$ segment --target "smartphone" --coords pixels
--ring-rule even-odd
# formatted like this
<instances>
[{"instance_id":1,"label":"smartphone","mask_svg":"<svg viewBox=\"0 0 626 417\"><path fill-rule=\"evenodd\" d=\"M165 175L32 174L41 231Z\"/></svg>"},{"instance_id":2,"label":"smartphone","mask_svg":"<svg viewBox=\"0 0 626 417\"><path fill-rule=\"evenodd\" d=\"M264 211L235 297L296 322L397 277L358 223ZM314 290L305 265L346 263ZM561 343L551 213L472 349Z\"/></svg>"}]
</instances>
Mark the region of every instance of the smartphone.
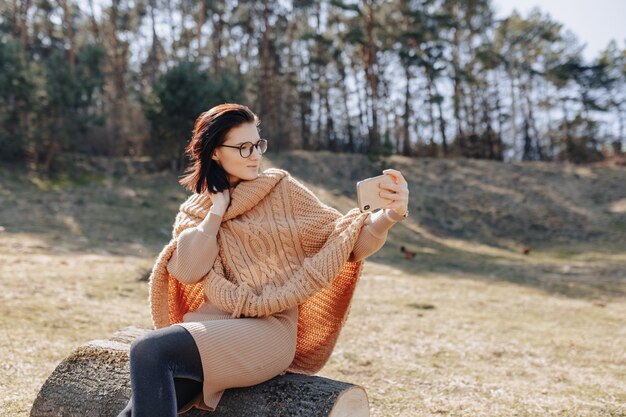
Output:
<instances>
[{"instance_id":1,"label":"smartphone","mask_svg":"<svg viewBox=\"0 0 626 417\"><path fill-rule=\"evenodd\" d=\"M379 196L379 192L385 191L379 187L379 184L386 181L387 179L391 180L391 176L384 174L382 175L370 178L357 182L357 196L359 208L361 212L370 211L370 212L378 209L388 204L390 200Z\"/></svg>"}]
</instances>

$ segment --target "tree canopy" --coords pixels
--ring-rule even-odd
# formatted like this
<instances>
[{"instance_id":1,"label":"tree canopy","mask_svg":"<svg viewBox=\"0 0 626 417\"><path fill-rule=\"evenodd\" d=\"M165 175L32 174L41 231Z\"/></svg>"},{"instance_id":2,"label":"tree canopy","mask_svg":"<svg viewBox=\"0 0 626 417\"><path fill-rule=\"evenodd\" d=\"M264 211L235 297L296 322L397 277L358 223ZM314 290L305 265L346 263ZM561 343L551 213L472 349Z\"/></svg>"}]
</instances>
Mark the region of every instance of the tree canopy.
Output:
<instances>
[{"instance_id":1,"label":"tree canopy","mask_svg":"<svg viewBox=\"0 0 626 417\"><path fill-rule=\"evenodd\" d=\"M324 149L375 154L384 153L437 157L458 156L504 160L532 160L588 162L600 159L608 151L621 152L625 144L626 48L613 41L590 63L582 58L582 46L575 36L554 19L537 8L524 17L516 12L503 19L496 19L490 0L285 1L265 0L257 2L152 0L99 2L0 0L3 12L0 18L0 158L20 160L48 172L56 154L65 151L114 156L150 155L165 163L180 166L182 150L190 137L195 117L214 105L225 102L245 103L260 116L262 129L272 149Z\"/></svg>"}]
</instances>

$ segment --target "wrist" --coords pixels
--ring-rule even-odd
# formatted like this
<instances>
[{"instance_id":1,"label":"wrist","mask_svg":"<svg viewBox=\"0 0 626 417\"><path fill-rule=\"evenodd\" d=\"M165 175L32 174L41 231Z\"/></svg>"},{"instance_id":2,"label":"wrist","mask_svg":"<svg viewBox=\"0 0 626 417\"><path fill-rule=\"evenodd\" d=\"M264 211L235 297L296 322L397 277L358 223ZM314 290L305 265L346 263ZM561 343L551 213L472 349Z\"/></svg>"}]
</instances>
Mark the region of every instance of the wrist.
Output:
<instances>
[{"instance_id":1,"label":"wrist","mask_svg":"<svg viewBox=\"0 0 626 417\"><path fill-rule=\"evenodd\" d=\"M371 219L371 222L368 226L370 233L375 236L381 238L385 237L387 232L395 223L395 222L391 217L387 215L387 209L383 209L377 211L370 215Z\"/></svg>"},{"instance_id":2,"label":"wrist","mask_svg":"<svg viewBox=\"0 0 626 417\"><path fill-rule=\"evenodd\" d=\"M405 220L408 216L408 210L406 210L402 213L400 213L392 209L385 209L385 214L392 220L396 222Z\"/></svg>"},{"instance_id":3,"label":"wrist","mask_svg":"<svg viewBox=\"0 0 626 417\"><path fill-rule=\"evenodd\" d=\"M221 216L223 216L225 212L225 210L219 208L211 207L208 214L212 213Z\"/></svg>"},{"instance_id":4,"label":"wrist","mask_svg":"<svg viewBox=\"0 0 626 417\"><path fill-rule=\"evenodd\" d=\"M222 215L211 211L210 210L206 217L198 224L197 229L203 233L212 236L216 236L222 221Z\"/></svg>"}]
</instances>

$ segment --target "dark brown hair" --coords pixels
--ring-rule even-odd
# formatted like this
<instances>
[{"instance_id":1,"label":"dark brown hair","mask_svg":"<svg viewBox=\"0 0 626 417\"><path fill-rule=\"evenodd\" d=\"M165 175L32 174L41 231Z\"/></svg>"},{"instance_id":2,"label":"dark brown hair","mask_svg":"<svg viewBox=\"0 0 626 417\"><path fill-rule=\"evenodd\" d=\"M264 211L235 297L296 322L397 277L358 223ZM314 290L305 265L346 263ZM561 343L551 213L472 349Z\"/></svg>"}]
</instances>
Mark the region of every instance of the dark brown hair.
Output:
<instances>
[{"instance_id":1,"label":"dark brown hair","mask_svg":"<svg viewBox=\"0 0 626 417\"><path fill-rule=\"evenodd\" d=\"M200 193L205 191L214 192L220 192L229 188L228 176L224 169L212 157L215 148L224 143L228 132L233 128L246 123L253 123L258 127L260 123L259 119L248 107L238 104L226 103L214 107L200 115L195 122L192 137L184 152L191 158L191 164L188 168L185 175L179 180L180 184L190 191Z\"/></svg>"}]
</instances>

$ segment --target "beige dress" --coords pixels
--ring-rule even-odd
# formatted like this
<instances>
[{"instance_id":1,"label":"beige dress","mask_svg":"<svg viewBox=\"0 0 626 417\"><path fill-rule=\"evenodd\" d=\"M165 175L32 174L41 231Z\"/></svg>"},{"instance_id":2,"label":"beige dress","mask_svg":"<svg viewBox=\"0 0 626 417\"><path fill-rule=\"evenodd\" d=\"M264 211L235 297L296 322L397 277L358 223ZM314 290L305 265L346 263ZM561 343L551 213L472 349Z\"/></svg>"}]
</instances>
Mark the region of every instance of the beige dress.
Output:
<instances>
[{"instance_id":1,"label":"beige dress","mask_svg":"<svg viewBox=\"0 0 626 417\"><path fill-rule=\"evenodd\" d=\"M205 300L205 303L196 311L185 314L182 323L175 324L187 329L197 344L203 368L203 391L195 400L184 406L181 413L195 407L209 411L214 411L225 389L256 385L283 373L290 365L295 355L298 317L298 307L265 317L245 318L235 318ZM183 283L189 284L197 282L208 273L219 251L216 237L222 218L211 211L204 221L196 227L185 230L179 235L176 249L168 263L167 268L170 274ZM350 261L357 261L377 251L385 242L389 228L402 218L394 212L377 211L367 219L350 257Z\"/></svg>"},{"instance_id":2,"label":"beige dress","mask_svg":"<svg viewBox=\"0 0 626 417\"><path fill-rule=\"evenodd\" d=\"M289 367L295 355L297 329L298 307L263 318L232 318L230 314L220 310L206 302L198 311L185 314L183 323L175 324L185 327L192 335L201 352L211 352L211 354L201 354L204 378L203 395L184 407L183 411L195 407L210 411L214 411L225 389L230 388L252 386L268 380L281 373Z\"/></svg>"}]
</instances>

